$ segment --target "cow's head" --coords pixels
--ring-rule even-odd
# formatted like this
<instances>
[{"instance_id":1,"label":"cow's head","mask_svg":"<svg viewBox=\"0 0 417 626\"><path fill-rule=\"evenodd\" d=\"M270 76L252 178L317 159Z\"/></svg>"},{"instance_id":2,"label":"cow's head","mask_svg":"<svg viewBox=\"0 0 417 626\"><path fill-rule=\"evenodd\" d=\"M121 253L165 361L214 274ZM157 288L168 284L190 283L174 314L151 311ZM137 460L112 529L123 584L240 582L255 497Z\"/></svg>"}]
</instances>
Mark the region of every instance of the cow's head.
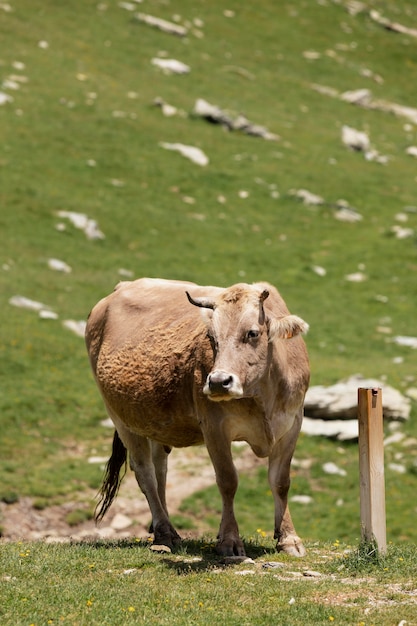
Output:
<instances>
[{"instance_id":1,"label":"cow's head","mask_svg":"<svg viewBox=\"0 0 417 626\"><path fill-rule=\"evenodd\" d=\"M265 375L270 364L271 344L276 339L289 339L308 330L308 324L295 315L287 315L281 318L265 311L264 304L269 295L269 291L257 285L236 285L224 291L217 299L202 297L193 298L187 291L187 297L191 304L201 307L214 354L214 365L206 380L203 391L211 400L218 401L237 399L254 395L258 383Z\"/></svg>"}]
</instances>

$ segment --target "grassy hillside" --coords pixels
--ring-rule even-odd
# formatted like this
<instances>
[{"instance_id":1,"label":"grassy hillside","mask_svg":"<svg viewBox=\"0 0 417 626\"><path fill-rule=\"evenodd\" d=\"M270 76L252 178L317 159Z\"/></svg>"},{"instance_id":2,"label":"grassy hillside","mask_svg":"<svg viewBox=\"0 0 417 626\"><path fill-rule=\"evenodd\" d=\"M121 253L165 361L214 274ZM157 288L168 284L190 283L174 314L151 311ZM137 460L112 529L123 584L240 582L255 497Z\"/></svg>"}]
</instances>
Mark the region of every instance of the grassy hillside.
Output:
<instances>
[{"instance_id":1,"label":"grassy hillside","mask_svg":"<svg viewBox=\"0 0 417 626\"><path fill-rule=\"evenodd\" d=\"M221 285L264 279L277 285L293 311L312 325L308 338L313 384L328 384L354 373L383 378L403 391L416 385L417 351L393 343L395 335L415 335L417 256L417 161L405 151L417 143L417 126L405 117L356 106L317 91L312 85L328 86L337 92L368 88L374 99L415 106L416 38L384 29L369 16L370 8L397 22L417 28L417 16L412 2L369 1L363 11L352 15L343 0L321 2L260 0L254 7L237 2L199 1L131 3L132 12L117 2L77 1L32 3L26 0L0 5L0 77L2 84L0 170L1 301L0 312L0 458L2 498L32 495L41 506L52 499L75 497L87 487L97 488L102 470L86 462L89 455L109 453L109 433L99 425L105 414L89 371L83 340L61 325L64 320L85 320L92 305L126 275L174 277ZM410 445L392 448L388 455L406 464L406 475L390 474L387 507L392 513L392 540L417 539L410 505L415 495L416 408L404 430ZM356 449L302 438L298 456L314 458L317 469L322 461L340 455L349 473L349 487L342 496L350 508L346 538L358 536L351 516L357 509ZM203 98L236 116L240 113L281 138L273 142L224 129L191 115L197 98ZM373 147L389 160L384 165L344 146L340 140L343 124L368 133ZM188 35L182 38L161 32L134 19L138 10L188 26ZM160 142L180 142L201 148L210 160L205 168L161 147ZM97 222L105 239L90 239L58 212L81 212ZM8 301L16 294L46 304L58 315L58 319L41 319L35 311L13 307ZM347 487L343 479L334 485L312 473L305 475L305 489L332 495ZM150 62L154 57L179 59L192 69L187 75L168 75ZM326 498L317 495L317 514L323 517L323 532L335 533L339 525L327 526L334 513ZM337 220L339 199L346 201L363 219L353 223ZM306 206L292 191L305 189L325 199L319 206ZM157 96L178 109L178 114L168 118L153 103ZM49 269L48 259L60 259L73 269L69 273ZM398 239L393 226L414 230L411 237ZM345 276L361 271L363 282L348 281Z\"/></svg>"}]
</instances>

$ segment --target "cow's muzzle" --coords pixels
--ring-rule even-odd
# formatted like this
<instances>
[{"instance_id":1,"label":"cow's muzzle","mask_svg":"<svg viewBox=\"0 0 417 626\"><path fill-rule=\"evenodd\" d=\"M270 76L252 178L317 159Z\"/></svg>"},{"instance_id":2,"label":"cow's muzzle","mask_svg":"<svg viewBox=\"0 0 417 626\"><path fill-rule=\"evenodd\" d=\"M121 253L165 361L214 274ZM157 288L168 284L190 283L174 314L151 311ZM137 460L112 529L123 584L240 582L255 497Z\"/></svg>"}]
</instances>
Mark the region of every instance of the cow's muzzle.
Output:
<instances>
[{"instance_id":1,"label":"cow's muzzle","mask_svg":"<svg viewBox=\"0 0 417 626\"><path fill-rule=\"evenodd\" d=\"M213 400L228 400L242 397L243 391L241 384L237 376L228 372L221 370L213 370L208 376L203 389L204 394Z\"/></svg>"}]
</instances>

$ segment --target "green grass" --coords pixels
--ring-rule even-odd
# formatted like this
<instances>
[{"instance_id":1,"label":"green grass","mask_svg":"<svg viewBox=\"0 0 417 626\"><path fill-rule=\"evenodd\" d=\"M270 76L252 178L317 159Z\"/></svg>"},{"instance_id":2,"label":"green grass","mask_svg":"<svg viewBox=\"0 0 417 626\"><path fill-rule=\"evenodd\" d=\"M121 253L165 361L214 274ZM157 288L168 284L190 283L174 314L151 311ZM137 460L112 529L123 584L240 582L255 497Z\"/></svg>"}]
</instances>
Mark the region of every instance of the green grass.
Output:
<instances>
[{"instance_id":1,"label":"green grass","mask_svg":"<svg viewBox=\"0 0 417 626\"><path fill-rule=\"evenodd\" d=\"M110 433L99 425L105 413L91 376L82 340L61 326L64 319L84 320L97 300L111 291L124 267L136 277L144 275L188 279L207 284L227 285L239 281L269 280L280 289L291 310L305 318L312 326L307 341L311 360L313 384L329 384L354 373L383 378L402 391L416 384L417 352L394 344L391 335L415 335L417 259L416 236L400 241L390 232L400 211L408 216L407 226L417 230L415 160L405 154L406 147L417 143L417 127L394 115L363 109L317 93L310 86L315 82L341 91L366 87L378 98L414 107L415 39L388 32L372 22L366 12L352 17L340 3L258 1L254 7L232 0L227 6L236 16L224 17L224 3L183 0L180 9L173 3L145 2L143 10L167 19L179 11L184 20L203 19L202 37L175 38L140 24L115 3L45 1L41 5L23 0L7 12L0 9L0 80L16 75L28 78L17 91L7 91L15 100L0 107L0 242L0 421L0 497L7 500L28 495L43 504L84 497L99 486L101 469L86 462L89 456L110 453ZM355 446L301 437L296 456L315 459L310 472L293 471L293 493L311 493L315 503L308 509L293 505L296 527L311 540L358 540L358 478ZM405 459L406 475L387 473L388 536L393 542L417 541L414 522L416 407L403 429L411 443L407 448L397 445L387 450L387 460ZM263 125L282 138L276 143L221 130L191 116L166 118L151 103L158 96L190 114L199 96ZM376 149L391 158L385 167L343 147L340 136L343 123L368 132ZM92 242L68 223L63 233L56 230L59 210L83 212L97 221L106 239ZM258 493L269 503L264 475L249 479L250 491L242 510L244 532L271 526L269 514L250 526L252 501L263 514ZM203 169L158 146L160 141L180 141L201 147L211 160ZM404 0L394 3L373 0L369 5L394 20L417 27L413 3ZM45 303L60 315L57 321L39 319L36 313L9 306L9 299L16 293ZM192 67L188 76L165 76L149 62L162 50ZM335 220L332 204L342 197L364 217L360 223L348 224ZM303 187L326 198L326 206L306 207L290 193ZM348 471L347 479L324 476L320 469L324 460L334 459ZM48 269L48 258L60 258L74 270L68 276ZM362 283L347 283L344 277L361 267L369 279ZM382 84L360 75L367 68L384 79ZM312 265L323 265L328 274L321 278L312 271ZM311 62L302 54L312 49L321 57ZM378 326L390 326L391 336L378 332ZM238 196L243 189L250 194L245 200ZM206 506L213 507L211 491Z\"/></svg>"},{"instance_id":2,"label":"green grass","mask_svg":"<svg viewBox=\"0 0 417 626\"><path fill-rule=\"evenodd\" d=\"M215 555L211 541L187 542L179 554L152 554L143 542L104 542L63 545L47 545L40 543L15 543L2 546L1 600L0 613L2 624L104 624L148 623L163 624L280 624L293 626L309 624L378 624L382 626L397 624L400 618L415 624L415 605L412 582L417 574L415 550L390 546L387 556L376 559L340 544L310 545L309 556L302 560L276 555L271 541L260 536L246 539L247 552L253 560L253 564L223 565ZM312 578L304 574L309 571L317 572Z\"/></svg>"}]
</instances>

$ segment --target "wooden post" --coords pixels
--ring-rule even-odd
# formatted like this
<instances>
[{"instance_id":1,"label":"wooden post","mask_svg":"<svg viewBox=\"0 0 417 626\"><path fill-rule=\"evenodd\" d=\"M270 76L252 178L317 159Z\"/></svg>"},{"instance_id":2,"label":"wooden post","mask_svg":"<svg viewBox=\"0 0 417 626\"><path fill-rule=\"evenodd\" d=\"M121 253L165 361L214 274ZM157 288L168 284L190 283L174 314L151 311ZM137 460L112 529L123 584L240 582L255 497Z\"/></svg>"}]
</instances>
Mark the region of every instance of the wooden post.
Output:
<instances>
[{"instance_id":1,"label":"wooden post","mask_svg":"<svg viewBox=\"0 0 417 626\"><path fill-rule=\"evenodd\" d=\"M376 541L378 549L381 554L386 553L386 524L385 501L384 462L383 426L382 393L381 389L358 388L359 449L360 485L360 503L362 539L366 542Z\"/></svg>"}]
</instances>

